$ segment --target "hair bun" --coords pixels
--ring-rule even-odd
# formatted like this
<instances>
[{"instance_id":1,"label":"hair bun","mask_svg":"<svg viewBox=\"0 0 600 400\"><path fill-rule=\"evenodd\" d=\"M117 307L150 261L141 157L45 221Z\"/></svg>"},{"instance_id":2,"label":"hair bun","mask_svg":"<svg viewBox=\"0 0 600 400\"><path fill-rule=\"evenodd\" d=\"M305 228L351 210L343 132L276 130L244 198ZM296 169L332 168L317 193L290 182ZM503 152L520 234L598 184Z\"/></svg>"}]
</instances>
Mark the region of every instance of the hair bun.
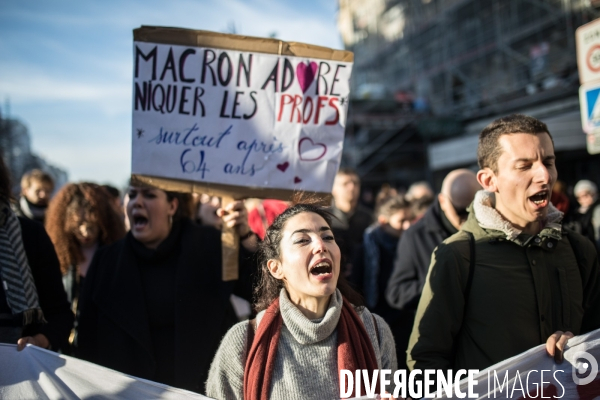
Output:
<instances>
[{"instance_id":1,"label":"hair bun","mask_svg":"<svg viewBox=\"0 0 600 400\"><path fill-rule=\"evenodd\" d=\"M330 207L332 199L332 195L328 194L323 194L311 193L303 191L295 191L291 197L290 206L294 206L298 204L305 204L310 205L317 206Z\"/></svg>"}]
</instances>

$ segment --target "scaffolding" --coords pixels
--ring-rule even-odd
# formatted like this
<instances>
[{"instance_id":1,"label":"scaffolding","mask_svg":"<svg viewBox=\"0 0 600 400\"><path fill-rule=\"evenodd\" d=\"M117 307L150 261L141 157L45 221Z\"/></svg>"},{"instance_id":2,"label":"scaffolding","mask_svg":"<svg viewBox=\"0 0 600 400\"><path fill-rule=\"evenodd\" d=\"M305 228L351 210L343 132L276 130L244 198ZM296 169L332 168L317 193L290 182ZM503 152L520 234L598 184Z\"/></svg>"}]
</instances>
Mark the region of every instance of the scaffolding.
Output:
<instances>
[{"instance_id":1,"label":"scaffolding","mask_svg":"<svg viewBox=\"0 0 600 400\"><path fill-rule=\"evenodd\" d=\"M348 148L345 159L361 172L392 177L388 172L393 162L378 152L370 151L377 144L379 149L390 149L390 144L409 132L416 129L418 135L403 142L427 146L428 142L460 133L454 126L492 115L503 114L557 99L576 96L579 85L575 52L575 28L599 17L597 1L583 0L340 0L339 25L346 47L356 53L351 85L355 99L361 96L361 87L378 85L386 90L382 98L410 105L408 110L404 107L388 108L388 112L366 106L363 98L352 110L347 133L349 147L359 144L358 148ZM422 129L424 120L444 119L448 124L437 124L438 129ZM376 124L377 120L398 121L384 129ZM370 146L359 146L367 141Z\"/></svg>"},{"instance_id":2,"label":"scaffolding","mask_svg":"<svg viewBox=\"0 0 600 400\"><path fill-rule=\"evenodd\" d=\"M355 52L356 63L354 69L353 88L358 89L362 85L372 83L383 84L394 92L405 92L425 101L435 115L452 115L464 118L475 118L494 105L559 87L569 86L578 81L575 54L574 31L577 27L598 17L598 12L585 0L394 0L388 1L379 19L380 25L361 36L365 38L347 46ZM384 35L395 25L403 26L402 32L397 32L397 38ZM391 13L395 18L386 16Z\"/></svg>"}]
</instances>

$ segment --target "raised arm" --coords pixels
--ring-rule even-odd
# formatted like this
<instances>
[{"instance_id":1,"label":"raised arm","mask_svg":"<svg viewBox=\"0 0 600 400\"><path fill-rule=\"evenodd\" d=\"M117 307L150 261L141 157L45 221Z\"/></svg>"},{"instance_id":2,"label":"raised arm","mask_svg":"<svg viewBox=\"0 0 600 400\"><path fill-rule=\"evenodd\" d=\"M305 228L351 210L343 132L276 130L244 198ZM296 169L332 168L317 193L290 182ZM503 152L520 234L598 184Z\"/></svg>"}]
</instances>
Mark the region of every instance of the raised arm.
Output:
<instances>
[{"instance_id":1,"label":"raised arm","mask_svg":"<svg viewBox=\"0 0 600 400\"><path fill-rule=\"evenodd\" d=\"M223 221L223 225L231 228L235 228L240 238L240 242L243 247L250 252L254 252L257 250L258 242L258 238L256 234L251 234L251 230L248 223L248 214L243 201L239 200L230 203L217 210L217 215L221 217Z\"/></svg>"}]
</instances>

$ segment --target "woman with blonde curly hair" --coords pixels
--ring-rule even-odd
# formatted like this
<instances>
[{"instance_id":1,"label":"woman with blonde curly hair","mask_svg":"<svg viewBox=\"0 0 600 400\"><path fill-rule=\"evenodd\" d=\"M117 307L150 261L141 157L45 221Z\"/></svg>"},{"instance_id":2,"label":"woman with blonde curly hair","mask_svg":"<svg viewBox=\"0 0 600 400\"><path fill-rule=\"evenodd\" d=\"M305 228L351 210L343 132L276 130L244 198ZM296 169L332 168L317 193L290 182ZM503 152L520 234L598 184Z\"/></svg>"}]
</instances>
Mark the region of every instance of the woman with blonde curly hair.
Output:
<instances>
[{"instance_id":1,"label":"woman with blonde curly hair","mask_svg":"<svg viewBox=\"0 0 600 400\"><path fill-rule=\"evenodd\" d=\"M105 189L94 183L81 182L83 183L71 183L64 186L51 201L46 217L45 227L55 247L60 263L65 289L75 312L79 293L91 261L99 246L110 244L121 238L125 235L124 224L112 205L110 196Z\"/></svg>"}]
</instances>

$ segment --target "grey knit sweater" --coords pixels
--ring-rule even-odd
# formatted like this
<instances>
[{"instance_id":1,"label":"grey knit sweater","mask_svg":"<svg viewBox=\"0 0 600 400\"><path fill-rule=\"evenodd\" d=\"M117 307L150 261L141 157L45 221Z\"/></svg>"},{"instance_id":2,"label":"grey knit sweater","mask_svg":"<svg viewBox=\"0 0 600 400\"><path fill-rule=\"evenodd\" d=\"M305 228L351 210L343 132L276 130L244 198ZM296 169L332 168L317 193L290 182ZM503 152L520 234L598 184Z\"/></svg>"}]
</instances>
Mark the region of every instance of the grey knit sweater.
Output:
<instances>
[{"instance_id":1,"label":"grey knit sweater","mask_svg":"<svg viewBox=\"0 0 600 400\"><path fill-rule=\"evenodd\" d=\"M284 288L280 294L280 308L283 320L282 332L280 336L270 391L270 399L302 400L311 399L339 399L339 382L337 362L337 326L342 307L342 296L338 289L332 296L325 317L317 320L308 320L289 298ZM222 341L210 369L206 386L207 396L217 399L243 399L243 381L249 323L244 320L231 328ZM376 316L379 335L375 331L372 314L365 308L358 312L363 322L374 348L379 368L397 370L397 364L394 340L390 328L381 317ZM264 314L264 310L257 315L256 321L258 326Z\"/></svg>"}]
</instances>

